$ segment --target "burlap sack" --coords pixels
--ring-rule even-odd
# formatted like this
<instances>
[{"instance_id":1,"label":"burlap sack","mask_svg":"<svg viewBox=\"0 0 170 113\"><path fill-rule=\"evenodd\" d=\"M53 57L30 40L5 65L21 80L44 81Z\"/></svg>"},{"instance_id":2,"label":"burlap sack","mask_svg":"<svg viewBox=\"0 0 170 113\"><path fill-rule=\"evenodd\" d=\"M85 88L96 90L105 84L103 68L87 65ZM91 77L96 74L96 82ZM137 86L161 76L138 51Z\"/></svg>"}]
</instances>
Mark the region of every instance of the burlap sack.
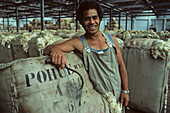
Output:
<instances>
[{"instance_id":1,"label":"burlap sack","mask_svg":"<svg viewBox=\"0 0 170 113\"><path fill-rule=\"evenodd\" d=\"M0 55L1 53L0 58L0 63L6 63L10 62L14 60L12 53L11 44L6 44L4 48L4 46L0 44Z\"/></svg>"},{"instance_id":2,"label":"burlap sack","mask_svg":"<svg viewBox=\"0 0 170 113\"><path fill-rule=\"evenodd\" d=\"M8 63L2 67L1 66L0 73L0 112L3 113L86 113L90 112L97 113L105 113L103 112L109 113L108 103L106 101L101 95L94 90L92 85L89 80L88 76L85 70L82 62L78 56L74 54L70 53L66 53L68 64L71 69L75 70L82 76L84 84L82 89L80 89L82 86L82 81L77 73L66 69L64 70L58 70L50 64L45 64L46 56L30 58L18 60Z\"/></svg>"},{"instance_id":3,"label":"burlap sack","mask_svg":"<svg viewBox=\"0 0 170 113\"><path fill-rule=\"evenodd\" d=\"M123 50L123 59L124 59L128 74L129 85L130 93L130 101L129 106L134 109L142 111L148 113L161 113L164 101L166 85L168 82L168 57L164 59L157 57L159 58L154 59L151 53L151 47L156 43L154 42L160 41L157 39L132 39L127 42L124 49Z\"/></svg>"},{"instance_id":4,"label":"burlap sack","mask_svg":"<svg viewBox=\"0 0 170 113\"><path fill-rule=\"evenodd\" d=\"M17 59L26 58L28 57L28 54L25 52L24 51L22 47L22 45L21 45L19 40L20 36L17 35L19 34L13 34L10 36L16 36L15 38L10 41L10 42L5 44L4 47L1 43L0 46L0 53L1 55L0 59L0 63L7 63Z\"/></svg>"},{"instance_id":5,"label":"burlap sack","mask_svg":"<svg viewBox=\"0 0 170 113\"><path fill-rule=\"evenodd\" d=\"M14 58L14 60L24 58L28 58L28 53L24 51L21 44L20 43L20 39L19 41L20 36L19 36L15 38L16 39L11 42L12 50L13 51L12 54Z\"/></svg>"}]
</instances>

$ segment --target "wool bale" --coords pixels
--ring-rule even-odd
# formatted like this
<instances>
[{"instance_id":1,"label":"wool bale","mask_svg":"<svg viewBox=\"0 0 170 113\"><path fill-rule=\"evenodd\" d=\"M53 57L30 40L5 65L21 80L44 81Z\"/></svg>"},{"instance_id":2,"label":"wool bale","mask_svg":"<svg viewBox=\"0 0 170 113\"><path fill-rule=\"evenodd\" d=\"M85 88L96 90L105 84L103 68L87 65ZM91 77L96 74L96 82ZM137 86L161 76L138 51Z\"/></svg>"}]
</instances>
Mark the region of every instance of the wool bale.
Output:
<instances>
[{"instance_id":1,"label":"wool bale","mask_svg":"<svg viewBox=\"0 0 170 113\"><path fill-rule=\"evenodd\" d=\"M1 55L0 59L0 63L6 63L10 62L14 60L13 49L12 48L11 41L15 39L15 37L13 36L8 36L8 35L4 33L3 32L1 36L0 39L1 37L0 42L0 51Z\"/></svg>"},{"instance_id":2,"label":"wool bale","mask_svg":"<svg viewBox=\"0 0 170 113\"><path fill-rule=\"evenodd\" d=\"M16 39L12 41L11 44L12 48L12 52L14 59L14 60L24 58L28 58L28 56L27 52L23 51L25 50L23 49L19 39L22 37L19 36L15 38Z\"/></svg>"},{"instance_id":3,"label":"wool bale","mask_svg":"<svg viewBox=\"0 0 170 113\"><path fill-rule=\"evenodd\" d=\"M112 28L118 28L120 26L117 24L112 24Z\"/></svg>"},{"instance_id":4,"label":"wool bale","mask_svg":"<svg viewBox=\"0 0 170 113\"><path fill-rule=\"evenodd\" d=\"M1 52L0 59L0 63L6 63L10 62L14 60L13 53L11 48L11 44L6 44L4 47L1 43L0 45L0 54Z\"/></svg>"},{"instance_id":5,"label":"wool bale","mask_svg":"<svg viewBox=\"0 0 170 113\"><path fill-rule=\"evenodd\" d=\"M67 69L62 70L60 69L56 69L56 67L50 64L45 64L45 59L47 59L47 56L30 58L17 60L6 64L0 68L0 107L1 113L32 113L75 113L75 112L79 113L83 113L92 112L99 113L103 112L110 113L107 101L98 93L94 90L92 85L84 68L84 66L80 58L76 55L72 53L65 53L68 63L69 67L78 72L82 76L82 80L77 73ZM84 81L84 85L82 84Z\"/></svg>"},{"instance_id":6,"label":"wool bale","mask_svg":"<svg viewBox=\"0 0 170 113\"><path fill-rule=\"evenodd\" d=\"M40 32L42 33L38 34L38 36L33 38L28 42L29 48L28 53L30 58L31 57L37 57L41 55L42 55L43 49L47 46L58 40L62 39L61 37L52 35L52 34L44 32Z\"/></svg>"},{"instance_id":7,"label":"wool bale","mask_svg":"<svg viewBox=\"0 0 170 113\"><path fill-rule=\"evenodd\" d=\"M39 20L37 19L33 19L33 23L36 24L38 24Z\"/></svg>"},{"instance_id":8,"label":"wool bale","mask_svg":"<svg viewBox=\"0 0 170 113\"><path fill-rule=\"evenodd\" d=\"M138 39L132 39L128 41L124 47L123 52L123 58L127 69L128 77L129 88L131 93L130 94L130 99L129 106L133 109L139 110L143 112L150 113L161 113L162 111L163 106L164 102L166 85L168 82L168 65L170 56L165 52L163 51L155 58L153 53L151 51L157 44L161 44L158 42L162 42L161 40L157 39L144 39L140 38ZM161 57L162 54L166 54L166 57Z\"/></svg>"},{"instance_id":9,"label":"wool bale","mask_svg":"<svg viewBox=\"0 0 170 113\"><path fill-rule=\"evenodd\" d=\"M40 53L37 48L37 38L38 38L40 37L35 37L31 39L28 43L28 53L29 57L36 57L40 56Z\"/></svg>"}]
</instances>

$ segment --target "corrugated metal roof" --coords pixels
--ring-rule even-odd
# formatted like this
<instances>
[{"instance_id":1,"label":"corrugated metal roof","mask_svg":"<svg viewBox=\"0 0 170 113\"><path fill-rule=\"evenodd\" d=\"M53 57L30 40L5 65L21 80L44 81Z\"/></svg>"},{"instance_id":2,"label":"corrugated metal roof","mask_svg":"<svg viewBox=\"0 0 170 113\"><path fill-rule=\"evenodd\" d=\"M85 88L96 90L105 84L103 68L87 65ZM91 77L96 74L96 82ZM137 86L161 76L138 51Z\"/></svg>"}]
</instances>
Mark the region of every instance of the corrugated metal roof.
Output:
<instances>
[{"instance_id":1,"label":"corrugated metal roof","mask_svg":"<svg viewBox=\"0 0 170 113\"><path fill-rule=\"evenodd\" d=\"M106 17L110 15L110 9L112 10L112 14L115 16L118 16L120 11L122 16L125 16L126 14L132 16L137 16L148 15L153 16L166 15L170 15L170 1L168 0L97 0L100 2L104 9L104 16ZM41 12L40 11L40 0L0 0L0 17L2 17L6 18L8 13L9 17L16 17L16 6L18 9L18 14L19 18L32 17L39 17ZM72 17L74 13L75 15L76 5L76 0L48 0L44 0L44 13L45 17L55 17L59 16L59 11L66 17ZM77 0L77 1L81 2L83 0Z\"/></svg>"}]
</instances>

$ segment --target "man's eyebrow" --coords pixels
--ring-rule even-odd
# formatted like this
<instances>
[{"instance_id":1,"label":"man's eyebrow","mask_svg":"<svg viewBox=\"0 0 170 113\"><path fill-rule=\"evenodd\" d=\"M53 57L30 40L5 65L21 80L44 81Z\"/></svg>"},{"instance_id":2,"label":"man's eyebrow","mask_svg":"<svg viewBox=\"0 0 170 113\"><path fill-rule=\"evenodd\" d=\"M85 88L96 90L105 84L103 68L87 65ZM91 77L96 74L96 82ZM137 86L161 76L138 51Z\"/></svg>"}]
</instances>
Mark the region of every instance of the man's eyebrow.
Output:
<instances>
[{"instance_id":1,"label":"man's eyebrow","mask_svg":"<svg viewBox=\"0 0 170 113\"><path fill-rule=\"evenodd\" d=\"M85 18L92 17L97 17L99 15L95 15L91 16L85 16Z\"/></svg>"}]
</instances>

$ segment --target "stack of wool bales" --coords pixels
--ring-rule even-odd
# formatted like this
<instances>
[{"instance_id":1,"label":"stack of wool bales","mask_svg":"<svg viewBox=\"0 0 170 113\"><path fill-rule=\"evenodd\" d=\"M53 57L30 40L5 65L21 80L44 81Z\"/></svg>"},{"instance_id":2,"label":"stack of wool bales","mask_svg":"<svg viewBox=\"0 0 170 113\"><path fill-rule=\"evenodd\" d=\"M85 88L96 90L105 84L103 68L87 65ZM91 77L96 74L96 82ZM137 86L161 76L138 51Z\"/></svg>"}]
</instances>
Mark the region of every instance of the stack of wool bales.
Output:
<instances>
[{"instance_id":1,"label":"stack of wool bales","mask_svg":"<svg viewBox=\"0 0 170 113\"><path fill-rule=\"evenodd\" d=\"M112 19L111 23L112 21L111 26L111 30L118 29L119 27L119 26L116 21L116 18L114 17L112 17ZM107 25L105 25L105 30L110 30L110 22L107 22Z\"/></svg>"},{"instance_id":2,"label":"stack of wool bales","mask_svg":"<svg viewBox=\"0 0 170 113\"><path fill-rule=\"evenodd\" d=\"M0 31L1 31L5 30L3 28L3 24L0 24Z\"/></svg>"},{"instance_id":3,"label":"stack of wool bales","mask_svg":"<svg viewBox=\"0 0 170 113\"><path fill-rule=\"evenodd\" d=\"M45 23L45 29L52 30L54 30L59 29L57 28L59 27L54 25L52 20L46 20Z\"/></svg>"},{"instance_id":4,"label":"stack of wool bales","mask_svg":"<svg viewBox=\"0 0 170 113\"><path fill-rule=\"evenodd\" d=\"M0 24L0 31L8 31L8 25L6 24L5 23L3 28L3 24ZM17 28L11 25L9 25L9 30L12 31L16 29Z\"/></svg>"},{"instance_id":5,"label":"stack of wool bales","mask_svg":"<svg viewBox=\"0 0 170 113\"><path fill-rule=\"evenodd\" d=\"M114 16L112 19L112 29L116 28L120 27L119 26L116 21L116 18Z\"/></svg>"},{"instance_id":6,"label":"stack of wool bales","mask_svg":"<svg viewBox=\"0 0 170 113\"><path fill-rule=\"evenodd\" d=\"M133 38L147 38L160 39L160 37L156 34L157 33L152 30L148 30L150 31L139 31L139 33L133 35Z\"/></svg>"},{"instance_id":7,"label":"stack of wool bales","mask_svg":"<svg viewBox=\"0 0 170 113\"><path fill-rule=\"evenodd\" d=\"M128 77L129 88L131 92L130 94L130 98L129 107L143 112L150 113L161 113L162 111L163 105L165 102L165 98L167 87L166 88L168 81L168 74L170 67L169 63L170 57L170 48L169 43L159 39L138 38L136 38L128 41L124 47L123 52L123 58L127 69Z\"/></svg>"},{"instance_id":8,"label":"stack of wool bales","mask_svg":"<svg viewBox=\"0 0 170 113\"><path fill-rule=\"evenodd\" d=\"M121 29L120 32L119 30L116 36L117 37L123 40L125 43L132 38L132 37L129 31L123 31L123 33Z\"/></svg>"},{"instance_id":9,"label":"stack of wool bales","mask_svg":"<svg viewBox=\"0 0 170 113\"><path fill-rule=\"evenodd\" d=\"M166 31L166 33L163 33L163 32L159 34L153 31L154 30L144 31L137 31L131 30L125 31L122 29L116 29L112 30L106 30L103 32L108 33L109 33L116 37L117 37L123 40L125 43L129 40L135 38L149 38L156 39L160 39L160 35L161 36L167 37L163 39L167 40L168 38L169 37L170 37L169 33Z\"/></svg>"},{"instance_id":10,"label":"stack of wool bales","mask_svg":"<svg viewBox=\"0 0 170 113\"><path fill-rule=\"evenodd\" d=\"M33 20L29 22L28 27L32 27L33 30L41 29L41 25L39 20L37 19L33 19ZM20 30L26 30L26 25L25 23L23 27L20 27Z\"/></svg>"},{"instance_id":11,"label":"stack of wool bales","mask_svg":"<svg viewBox=\"0 0 170 113\"><path fill-rule=\"evenodd\" d=\"M76 33L75 30L71 30L63 29L64 30L58 29L55 34L55 35L59 36L63 38L73 38L71 37L75 36Z\"/></svg>"},{"instance_id":12,"label":"stack of wool bales","mask_svg":"<svg viewBox=\"0 0 170 113\"><path fill-rule=\"evenodd\" d=\"M61 19L61 28L60 29L65 30L63 29L70 30L76 30L76 23L74 19ZM50 30L55 30L59 29L59 19L56 23L57 24L53 24L53 21L49 20L46 20L45 23L45 29ZM35 30L41 29L41 25L39 20L37 19L33 19L33 21L28 24L28 27L32 27L34 31ZM82 26L82 25L79 24L78 27L78 29L83 30L84 30ZM25 30L26 28L26 24L24 24L24 27L20 27L21 30Z\"/></svg>"},{"instance_id":13,"label":"stack of wool bales","mask_svg":"<svg viewBox=\"0 0 170 113\"><path fill-rule=\"evenodd\" d=\"M170 35L169 31L160 31L162 32L157 32L157 35L159 35L160 39L165 40L166 40L170 39Z\"/></svg>"},{"instance_id":14,"label":"stack of wool bales","mask_svg":"<svg viewBox=\"0 0 170 113\"><path fill-rule=\"evenodd\" d=\"M2 34L0 37L0 51L1 55L0 59L0 63L7 63L14 60L12 51L10 42L16 37L12 36L4 35Z\"/></svg>"},{"instance_id":15,"label":"stack of wool bales","mask_svg":"<svg viewBox=\"0 0 170 113\"><path fill-rule=\"evenodd\" d=\"M42 54L42 50L47 46L58 40L61 40L62 38L58 36L53 36L52 34L44 32L38 33L31 32L31 33L16 34L4 35L0 35L0 53L2 53L0 59L0 63L7 63L17 59L25 58L30 57L36 57L41 55Z\"/></svg>"},{"instance_id":16,"label":"stack of wool bales","mask_svg":"<svg viewBox=\"0 0 170 113\"><path fill-rule=\"evenodd\" d=\"M113 29L115 30L104 30L105 33L109 33L113 35L114 36L116 36L118 32L118 29Z\"/></svg>"},{"instance_id":17,"label":"stack of wool bales","mask_svg":"<svg viewBox=\"0 0 170 113\"><path fill-rule=\"evenodd\" d=\"M38 19L33 19L32 24L32 26L38 26L40 22L39 21Z\"/></svg>"},{"instance_id":18,"label":"stack of wool bales","mask_svg":"<svg viewBox=\"0 0 170 113\"><path fill-rule=\"evenodd\" d=\"M29 48L28 51L29 57L34 57L41 56L43 52L43 49L47 46L58 40L61 40L62 38L58 36L55 36L50 33L44 31L40 31L42 32L35 34L38 36L31 38L31 39L28 43Z\"/></svg>"},{"instance_id":19,"label":"stack of wool bales","mask_svg":"<svg viewBox=\"0 0 170 113\"><path fill-rule=\"evenodd\" d=\"M69 24L70 24L71 19L61 19L61 22L60 20L61 23L60 22L61 27L60 29L65 29L70 30ZM59 26L59 19L56 23L56 26Z\"/></svg>"},{"instance_id":20,"label":"stack of wool bales","mask_svg":"<svg viewBox=\"0 0 170 113\"><path fill-rule=\"evenodd\" d=\"M76 30L76 23L74 19L61 19L61 28L59 29L63 29L62 30L64 29L69 30ZM79 23L78 28L78 29L82 29L83 30L82 24L81 26ZM59 21L57 21L55 26L59 26Z\"/></svg>"}]
</instances>

